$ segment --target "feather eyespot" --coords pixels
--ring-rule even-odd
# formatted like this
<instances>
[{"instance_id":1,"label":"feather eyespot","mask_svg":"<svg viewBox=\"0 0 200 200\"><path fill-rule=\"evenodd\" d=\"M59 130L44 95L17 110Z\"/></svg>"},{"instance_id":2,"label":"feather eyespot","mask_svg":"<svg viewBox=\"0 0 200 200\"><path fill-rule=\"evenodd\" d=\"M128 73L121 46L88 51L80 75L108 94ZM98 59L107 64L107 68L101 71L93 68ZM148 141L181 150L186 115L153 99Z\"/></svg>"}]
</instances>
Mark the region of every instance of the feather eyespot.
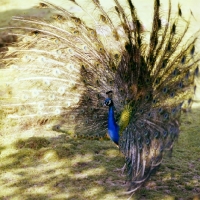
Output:
<instances>
[{"instance_id":1,"label":"feather eyespot","mask_svg":"<svg viewBox=\"0 0 200 200\"><path fill-rule=\"evenodd\" d=\"M157 20L158 26L159 30L161 27L161 23L162 25L161 19L159 19Z\"/></svg>"},{"instance_id":2,"label":"feather eyespot","mask_svg":"<svg viewBox=\"0 0 200 200\"><path fill-rule=\"evenodd\" d=\"M174 131L173 127L172 128L171 126L169 131L171 135Z\"/></svg>"},{"instance_id":3,"label":"feather eyespot","mask_svg":"<svg viewBox=\"0 0 200 200\"><path fill-rule=\"evenodd\" d=\"M95 81L98 86L99 84L99 80L97 78L96 81Z\"/></svg>"},{"instance_id":4,"label":"feather eyespot","mask_svg":"<svg viewBox=\"0 0 200 200\"><path fill-rule=\"evenodd\" d=\"M195 46L193 46L190 52L191 56L193 56L195 51Z\"/></svg>"},{"instance_id":5,"label":"feather eyespot","mask_svg":"<svg viewBox=\"0 0 200 200\"><path fill-rule=\"evenodd\" d=\"M175 93L173 92L170 94L171 95L169 96L173 98L175 95Z\"/></svg>"},{"instance_id":6,"label":"feather eyespot","mask_svg":"<svg viewBox=\"0 0 200 200\"><path fill-rule=\"evenodd\" d=\"M148 115L148 117L151 117L151 112L149 112Z\"/></svg>"},{"instance_id":7,"label":"feather eyespot","mask_svg":"<svg viewBox=\"0 0 200 200\"><path fill-rule=\"evenodd\" d=\"M192 98L189 98L188 100L188 104L190 104L192 102Z\"/></svg>"},{"instance_id":8,"label":"feather eyespot","mask_svg":"<svg viewBox=\"0 0 200 200\"><path fill-rule=\"evenodd\" d=\"M166 138L168 134L168 132L164 130L163 132L163 136Z\"/></svg>"},{"instance_id":9,"label":"feather eyespot","mask_svg":"<svg viewBox=\"0 0 200 200\"><path fill-rule=\"evenodd\" d=\"M186 56L183 56L181 60L181 64L185 64L186 58Z\"/></svg>"},{"instance_id":10,"label":"feather eyespot","mask_svg":"<svg viewBox=\"0 0 200 200\"><path fill-rule=\"evenodd\" d=\"M96 32L93 30L92 30L89 32L93 35L95 35Z\"/></svg>"},{"instance_id":11,"label":"feather eyespot","mask_svg":"<svg viewBox=\"0 0 200 200\"><path fill-rule=\"evenodd\" d=\"M160 107L158 110L159 113L162 113L163 111L162 107L161 109Z\"/></svg>"},{"instance_id":12,"label":"feather eyespot","mask_svg":"<svg viewBox=\"0 0 200 200\"><path fill-rule=\"evenodd\" d=\"M176 108L173 108L172 111L173 115L176 111Z\"/></svg>"},{"instance_id":13,"label":"feather eyespot","mask_svg":"<svg viewBox=\"0 0 200 200\"><path fill-rule=\"evenodd\" d=\"M75 116L74 115L70 115L70 120L75 120Z\"/></svg>"},{"instance_id":14,"label":"feather eyespot","mask_svg":"<svg viewBox=\"0 0 200 200\"><path fill-rule=\"evenodd\" d=\"M171 42L169 42L167 48L168 51L172 50L171 49L171 45L172 47Z\"/></svg>"},{"instance_id":15,"label":"feather eyespot","mask_svg":"<svg viewBox=\"0 0 200 200\"><path fill-rule=\"evenodd\" d=\"M178 88L182 88L183 87L183 83L181 81L178 86L180 87Z\"/></svg>"},{"instance_id":16,"label":"feather eyespot","mask_svg":"<svg viewBox=\"0 0 200 200\"><path fill-rule=\"evenodd\" d=\"M73 32L75 35L79 35L79 31L75 30Z\"/></svg>"},{"instance_id":17,"label":"feather eyespot","mask_svg":"<svg viewBox=\"0 0 200 200\"><path fill-rule=\"evenodd\" d=\"M168 113L165 113L164 116L165 119L168 119L169 115Z\"/></svg>"},{"instance_id":18,"label":"feather eyespot","mask_svg":"<svg viewBox=\"0 0 200 200\"><path fill-rule=\"evenodd\" d=\"M97 114L93 115L93 119L97 119L97 115L95 115Z\"/></svg>"},{"instance_id":19,"label":"feather eyespot","mask_svg":"<svg viewBox=\"0 0 200 200\"><path fill-rule=\"evenodd\" d=\"M95 108L91 107L89 108L90 112L94 111L94 109Z\"/></svg>"},{"instance_id":20,"label":"feather eyespot","mask_svg":"<svg viewBox=\"0 0 200 200\"><path fill-rule=\"evenodd\" d=\"M194 75L197 76L199 75L199 67L197 66L194 72Z\"/></svg>"},{"instance_id":21,"label":"feather eyespot","mask_svg":"<svg viewBox=\"0 0 200 200\"><path fill-rule=\"evenodd\" d=\"M139 149L140 150L144 149L143 148L142 144L140 144L138 145Z\"/></svg>"},{"instance_id":22,"label":"feather eyespot","mask_svg":"<svg viewBox=\"0 0 200 200\"><path fill-rule=\"evenodd\" d=\"M86 111L83 109L81 109L80 112L82 114Z\"/></svg>"},{"instance_id":23,"label":"feather eyespot","mask_svg":"<svg viewBox=\"0 0 200 200\"><path fill-rule=\"evenodd\" d=\"M146 141L146 145L149 145L150 143L150 139L147 139Z\"/></svg>"},{"instance_id":24,"label":"feather eyespot","mask_svg":"<svg viewBox=\"0 0 200 200\"><path fill-rule=\"evenodd\" d=\"M137 140L140 141L141 141L141 136L138 136Z\"/></svg>"},{"instance_id":25,"label":"feather eyespot","mask_svg":"<svg viewBox=\"0 0 200 200\"><path fill-rule=\"evenodd\" d=\"M156 104L157 102L157 100L155 99L153 99L153 104Z\"/></svg>"},{"instance_id":26,"label":"feather eyespot","mask_svg":"<svg viewBox=\"0 0 200 200\"><path fill-rule=\"evenodd\" d=\"M145 99L148 100L150 99L150 95L146 95Z\"/></svg>"},{"instance_id":27,"label":"feather eyespot","mask_svg":"<svg viewBox=\"0 0 200 200\"><path fill-rule=\"evenodd\" d=\"M105 16L101 15L100 16L101 21L105 23L107 20Z\"/></svg>"},{"instance_id":28,"label":"feather eyespot","mask_svg":"<svg viewBox=\"0 0 200 200\"><path fill-rule=\"evenodd\" d=\"M99 47L99 51L102 52L103 52L104 49L101 47Z\"/></svg>"},{"instance_id":29,"label":"feather eyespot","mask_svg":"<svg viewBox=\"0 0 200 200\"><path fill-rule=\"evenodd\" d=\"M21 106L20 109L22 111L26 110L26 107L25 106Z\"/></svg>"},{"instance_id":30,"label":"feather eyespot","mask_svg":"<svg viewBox=\"0 0 200 200\"><path fill-rule=\"evenodd\" d=\"M119 91L121 92L119 93L121 93L125 92L124 91L123 87L122 89L121 87Z\"/></svg>"},{"instance_id":31,"label":"feather eyespot","mask_svg":"<svg viewBox=\"0 0 200 200\"><path fill-rule=\"evenodd\" d=\"M182 15L182 11L180 7L180 4L178 4L178 13L181 18Z\"/></svg>"},{"instance_id":32,"label":"feather eyespot","mask_svg":"<svg viewBox=\"0 0 200 200\"><path fill-rule=\"evenodd\" d=\"M98 63L97 61L95 64L96 67L99 67L100 65L99 61Z\"/></svg>"},{"instance_id":33,"label":"feather eyespot","mask_svg":"<svg viewBox=\"0 0 200 200\"><path fill-rule=\"evenodd\" d=\"M39 3L39 8L48 8L48 5L44 3Z\"/></svg>"},{"instance_id":34,"label":"feather eyespot","mask_svg":"<svg viewBox=\"0 0 200 200\"><path fill-rule=\"evenodd\" d=\"M118 60L119 58L119 54L115 54L114 57L114 58Z\"/></svg>"},{"instance_id":35,"label":"feather eyespot","mask_svg":"<svg viewBox=\"0 0 200 200\"><path fill-rule=\"evenodd\" d=\"M55 100L55 96L56 97L54 94L50 94L48 97L49 100L51 101Z\"/></svg>"},{"instance_id":36,"label":"feather eyespot","mask_svg":"<svg viewBox=\"0 0 200 200\"><path fill-rule=\"evenodd\" d=\"M166 87L164 88L163 89L163 93L167 93L167 91L168 91Z\"/></svg>"},{"instance_id":37,"label":"feather eyespot","mask_svg":"<svg viewBox=\"0 0 200 200\"><path fill-rule=\"evenodd\" d=\"M81 20L79 18L75 17L71 17L72 21L73 21L77 24L81 24Z\"/></svg>"},{"instance_id":38,"label":"feather eyespot","mask_svg":"<svg viewBox=\"0 0 200 200\"><path fill-rule=\"evenodd\" d=\"M144 132L145 137L148 137L149 136L149 132L147 131Z\"/></svg>"},{"instance_id":39,"label":"feather eyespot","mask_svg":"<svg viewBox=\"0 0 200 200\"><path fill-rule=\"evenodd\" d=\"M159 136L160 135L159 132L155 132L154 135L155 138L157 139Z\"/></svg>"},{"instance_id":40,"label":"feather eyespot","mask_svg":"<svg viewBox=\"0 0 200 200\"><path fill-rule=\"evenodd\" d=\"M61 20L65 20L65 19L62 15L58 14L56 16L55 14L55 19L59 20L63 21Z\"/></svg>"},{"instance_id":41,"label":"feather eyespot","mask_svg":"<svg viewBox=\"0 0 200 200\"><path fill-rule=\"evenodd\" d=\"M60 115L61 111L59 108L56 108L54 112L55 114L56 115Z\"/></svg>"},{"instance_id":42,"label":"feather eyespot","mask_svg":"<svg viewBox=\"0 0 200 200\"><path fill-rule=\"evenodd\" d=\"M173 74L175 77L178 73L178 70L176 69L174 69Z\"/></svg>"},{"instance_id":43,"label":"feather eyespot","mask_svg":"<svg viewBox=\"0 0 200 200\"><path fill-rule=\"evenodd\" d=\"M75 53L74 52L73 49L69 48L66 50L71 54Z\"/></svg>"},{"instance_id":44,"label":"feather eyespot","mask_svg":"<svg viewBox=\"0 0 200 200\"><path fill-rule=\"evenodd\" d=\"M148 77L146 80L146 83L149 83L150 81L150 79Z\"/></svg>"},{"instance_id":45,"label":"feather eyespot","mask_svg":"<svg viewBox=\"0 0 200 200\"><path fill-rule=\"evenodd\" d=\"M185 79L189 79L190 73L189 71L188 71L185 76Z\"/></svg>"},{"instance_id":46,"label":"feather eyespot","mask_svg":"<svg viewBox=\"0 0 200 200\"><path fill-rule=\"evenodd\" d=\"M112 85L113 84L113 80L109 80L109 84Z\"/></svg>"},{"instance_id":47,"label":"feather eyespot","mask_svg":"<svg viewBox=\"0 0 200 200\"><path fill-rule=\"evenodd\" d=\"M56 125L52 128L55 130L60 130L60 125Z\"/></svg>"},{"instance_id":48,"label":"feather eyespot","mask_svg":"<svg viewBox=\"0 0 200 200\"><path fill-rule=\"evenodd\" d=\"M171 33L174 34L175 34L176 30L176 25L174 23L172 26Z\"/></svg>"},{"instance_id":49,"label":"feather eyespot","mask_svg":"<svg viewBox=\"0 0 200 200\"><path fill-rule=\"evenodd\" d=\"M158 79L156 79L155 84L159 84L160 82L160 80Z\"/></svg>"},{"instance_id":50,"label":"feather eyespot","mask_svg":"<svg viewBox=\"0 0 200 200\"><path fill-rule=\"evenodd\" d=\"M43 110L45 106L43 102L39 102L38 104L38 108L39 110Z\"/></svg>"},{"instance_id":51,"label":"feather eyespot","mask_svg":"<svg viewBox=\"0 0 200 200\"><path fill-rule=\"evenodd\" d=\"M31 34L36 36L39 35L40 31L38 30L34 30L36 31L32 31Z\"/></svg>"}]
</instances>

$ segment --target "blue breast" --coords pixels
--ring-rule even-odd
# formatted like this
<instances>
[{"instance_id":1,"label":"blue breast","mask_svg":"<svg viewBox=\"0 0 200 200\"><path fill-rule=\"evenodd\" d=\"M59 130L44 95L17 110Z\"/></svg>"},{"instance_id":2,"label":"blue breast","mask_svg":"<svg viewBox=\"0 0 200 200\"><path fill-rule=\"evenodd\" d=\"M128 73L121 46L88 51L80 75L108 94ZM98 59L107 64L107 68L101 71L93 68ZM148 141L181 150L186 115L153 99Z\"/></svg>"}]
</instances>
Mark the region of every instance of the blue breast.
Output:
<instances>
[{"instance_id":1,"label":"blue breast","mask_svg":"<svg viewBox=\"0 0 200 200\"><path fill-rule=\"evenodd\" d=\"M118 145L119 141L119 127L115 121L114 114L114 110L113 106L111 106L109 107L108 120L108 133L112 141Z\"/></svg>"}]
</instances>

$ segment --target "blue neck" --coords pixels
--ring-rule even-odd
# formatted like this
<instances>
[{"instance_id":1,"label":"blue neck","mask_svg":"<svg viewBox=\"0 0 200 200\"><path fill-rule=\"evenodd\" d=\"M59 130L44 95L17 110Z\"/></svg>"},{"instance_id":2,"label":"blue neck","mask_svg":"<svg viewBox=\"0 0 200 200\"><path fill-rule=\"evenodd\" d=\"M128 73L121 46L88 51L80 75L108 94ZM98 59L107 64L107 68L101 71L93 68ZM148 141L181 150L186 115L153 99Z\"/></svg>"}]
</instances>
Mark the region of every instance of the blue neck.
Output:
<instances>
[{"instance_id":1,"label":"blue neck","mask_svg":"<svg viewBox=\"0 0 200 200\"><path fill-rule=\"evenodd\" d=\"M112 141L118 145L119 139L119 126L116 124L114 116L114 107L112 106L109 107L108 120L108 133Z\"/></svg>"}]
</instances>

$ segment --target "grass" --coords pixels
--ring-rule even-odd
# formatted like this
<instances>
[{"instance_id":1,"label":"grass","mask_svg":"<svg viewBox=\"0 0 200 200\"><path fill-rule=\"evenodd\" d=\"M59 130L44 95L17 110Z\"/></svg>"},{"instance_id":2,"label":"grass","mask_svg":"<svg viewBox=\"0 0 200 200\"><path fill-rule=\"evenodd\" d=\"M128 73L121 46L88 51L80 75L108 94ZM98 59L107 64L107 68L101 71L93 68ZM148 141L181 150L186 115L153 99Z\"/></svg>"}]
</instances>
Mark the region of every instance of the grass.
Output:
<instances>
[{"instance_id":1,"label":"grass","mask_svg":"<svg viewBox=\"0 0 200 200\"><path fill-rule=\"evenodd\" d=\"M5 200L46 200L62 200L66 199L73 200L83 200L87 199L111 200L118 199L123 200L130 197L122 193L127 189L124 176L114 170L123 166L123 158L116 147L109 141L103 141L72 139L65 134L52 131L48 131L43 127L32 128L30 127L23 130L17 125L10 126L8 124L1 124L0 145L0 168L1 172L0 179L0 199ZM200 116L200 108L196 107L189 113L183 113L180 138L175 146L172 157L165 156L164 161L160 168L155 175L151 177L144 187L135 194L131 199L174 200L191 199L196 200L200 199L200 130L199 126Z\"/></svg>"}]
</instances>

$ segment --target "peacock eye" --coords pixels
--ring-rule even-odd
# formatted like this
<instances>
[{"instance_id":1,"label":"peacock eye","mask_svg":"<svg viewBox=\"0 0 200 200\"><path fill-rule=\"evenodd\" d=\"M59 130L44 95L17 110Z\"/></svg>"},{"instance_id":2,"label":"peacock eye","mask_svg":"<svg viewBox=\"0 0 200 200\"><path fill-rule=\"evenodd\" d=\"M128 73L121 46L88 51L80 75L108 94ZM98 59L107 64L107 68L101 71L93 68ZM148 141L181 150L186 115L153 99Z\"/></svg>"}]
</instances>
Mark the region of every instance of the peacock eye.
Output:
<instances>
[{"instance_id":1,"label":"peacock eye","mask_svg":"<svg viewBox=\"0 0 200 200\"><path fill-rule=\"evenodd\" d=\"M168 117L168 113L165 113L164 116L165 119L169 118Z\"/></svg>"},{"instance_id":2,"label":"peacock eye","mask_svg":"<svg viewBox=\"0 0 200 200\"><path fill-rule=\"evenodd\" d=\"M163 92L166 93L167 93L167 88L165 88L167 87L163 88Z\"/></svg>"},{"instance_id":3,"label":"peacock eye","mask_svg":"<svg viewBox=\"0 0 200 200\"><path fill-rule=\"evenodd\" d=\"M159 108L158 111L160 113L162 113L163 109L161 108Z\"/></svg>"},{"instance_id":4,"label":"peacock eye","mask_svg":"<svg viewBox=\"0 0 200 200\"><path fill-rule=\"evenodd\" d=\"M146 99L147 100L151 97L148 95L145 97Z\"/></svg>"},{"instance_id":5,"label":"peacock eye","mask_svg":"<svg viewBox=\"0 0 200 200\"><path fill-rule=\"evenodd\" d=\"M114 55L115 59L119 59L119 54L116 54Z\"/></svg>"},{"instance_id":6,"label":"peacock eye","mask_svg":"<svg viewBox=\"0 0 200 200\"><path fill-rule=\"evenodd\" d=\"M174 93L173 91L170 95L172 98L174 97Z\"/></svg>"},{"instance_id":7,"label":"peacock eye","mask_svg":"<svg viewBox=\"0 0 200 200\"><path fill-rule=\"evenodd\" d=\"M151 117L151 112L149 112L148 115L148 117Z\"/></svg>"},{"instance_id":8,"label":"peacock eye","mask_svg":"<svg viewBox=\"0 0 200 200\"><path fill-rule=\"evenodd\" d=\"M176 111L176 108L173 108L172 111L173 115Z\"/></svg>"},{"instance_id":9,"label":"peacock eye","mask_svg":"<svg viewBox=\"0 0 200 200\"><path fill-rule=\"evenodd\" d=\"M181 64L185 64L186 58L186 56L183 56L181 60Z\"/></svg>"}]
</instances>

